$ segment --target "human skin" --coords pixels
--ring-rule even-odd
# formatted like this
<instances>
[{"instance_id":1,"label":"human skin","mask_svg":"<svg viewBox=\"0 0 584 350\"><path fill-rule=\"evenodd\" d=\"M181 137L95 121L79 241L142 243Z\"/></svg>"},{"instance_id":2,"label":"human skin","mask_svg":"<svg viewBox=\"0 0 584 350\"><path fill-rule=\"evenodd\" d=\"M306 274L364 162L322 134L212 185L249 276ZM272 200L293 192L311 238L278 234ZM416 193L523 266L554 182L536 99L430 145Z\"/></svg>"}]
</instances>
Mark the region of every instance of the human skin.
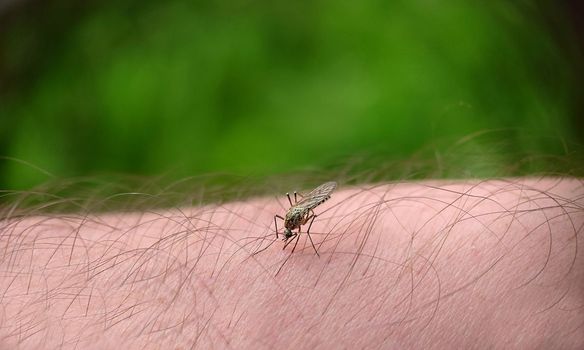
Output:
<instances>
[{"instance_id":1,"label":"human skin","mask_svg":"<svg viewBox=\"0 0 584 350\"><path fill-rule=\"evenodd\" d=\"M309 349L455 349L584 349L584 258L578 238L584 227L584 187L580 179L540 178L409 182L339 188L328 201L314 210L318 214L310 233L321 257L317 257L306 233L301 234L295 251L275 236L273 215L284 215L289 205L285 198L255 198L220 205L102 214L31 215L3 220L0 232L0 349L188 349L192 348Z\"/></svg>"}]
</instances>

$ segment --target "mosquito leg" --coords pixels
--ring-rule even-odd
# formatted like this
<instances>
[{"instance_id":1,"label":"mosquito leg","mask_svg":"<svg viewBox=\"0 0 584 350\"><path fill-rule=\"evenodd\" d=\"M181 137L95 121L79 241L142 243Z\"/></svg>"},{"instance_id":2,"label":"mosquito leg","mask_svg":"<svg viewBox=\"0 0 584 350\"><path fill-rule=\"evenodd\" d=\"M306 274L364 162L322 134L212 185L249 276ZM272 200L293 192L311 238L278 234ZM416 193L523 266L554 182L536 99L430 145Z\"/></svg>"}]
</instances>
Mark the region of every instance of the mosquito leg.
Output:
<instances>
[{"instance_id":1,"label":"mosquito leg","mask_svg":"<svg viewBox=\"0 0 584 350\"><path fill-rule=\"evenodd\" d=\"M314 219L318 216L313 213L311 217L312 217L312 219L306 232L310 240L314 250L318 257L320 257L320 256L314 244L310 234L309 232L312 225L314 221Z\"/></svg>"},{"instance_id":2,"label":"mosquito leg","mask_svg":"<svg viewBox=\"0 0 584 350\"><path fill-rule=\"evenodd\" d=\"M300 236L301 235L297 234L296 241L294 245L290 254L293 254L299 241Z\"/></svg>"},{"instance_id":3,"label":"mosquito leg","mask_svg":"<svg viewBox=\"0 0 584 350\"><path fill-rule=\"evenodd\" d=\"M276 240L278 237L278 231L276 218L280 218L280 219L285 221L285 219L281 216L276 214L274 217L275 228L276 234Z\"/></svg>"},{"instance_id":4,"label":"mosquito leg","mask_svg":"<svg viewBox=\"0 0 584 350\"><path fill-rule=\"evenodd\" d=\"M291 207L292 206L293 206L289 193L286 193L286 195L289 201Z\"/></svg>"},{"instance_id":5,"label":"mosquito leg","mask_svg":"<svg viewBox=\"0 0 584 350\"><path fill-rule=\"evenodd\" d=\"M296 236L298 236L298 233L295 233L287 239L283 247L283 250L289 245Z\"/></svg>"}]
</instances>

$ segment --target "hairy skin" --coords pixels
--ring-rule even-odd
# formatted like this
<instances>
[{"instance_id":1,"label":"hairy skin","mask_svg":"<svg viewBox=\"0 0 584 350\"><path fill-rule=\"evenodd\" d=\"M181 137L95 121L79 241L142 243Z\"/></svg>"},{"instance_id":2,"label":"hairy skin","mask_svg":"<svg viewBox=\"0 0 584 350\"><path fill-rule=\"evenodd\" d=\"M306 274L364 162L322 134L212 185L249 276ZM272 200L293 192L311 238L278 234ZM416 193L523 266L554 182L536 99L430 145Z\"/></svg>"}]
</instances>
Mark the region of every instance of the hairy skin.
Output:
<instances>
[{"instance_id":1,"label":"hairy skin","mask_svg":"<svg viewBox=\"0 0 584 350\"><path fill-rule=\"evenodd\" d=\"M282 251L283 242L274 238L273 214L284 215L287 208L285 197L252 199L218 206L118 214L41 216L3 220L0 232L0 349L185 349L198 348L309 349L378 348L389 349L511 348L584 349L584 258L578 238L584 227L584 187L580 179L533 179L404 183L338 189L329 201L314 210L318 215L310 232L321 257L316 256L306 234L301 234L296 251L291 256L292 244Z\"/></svg>"}]
</instances>

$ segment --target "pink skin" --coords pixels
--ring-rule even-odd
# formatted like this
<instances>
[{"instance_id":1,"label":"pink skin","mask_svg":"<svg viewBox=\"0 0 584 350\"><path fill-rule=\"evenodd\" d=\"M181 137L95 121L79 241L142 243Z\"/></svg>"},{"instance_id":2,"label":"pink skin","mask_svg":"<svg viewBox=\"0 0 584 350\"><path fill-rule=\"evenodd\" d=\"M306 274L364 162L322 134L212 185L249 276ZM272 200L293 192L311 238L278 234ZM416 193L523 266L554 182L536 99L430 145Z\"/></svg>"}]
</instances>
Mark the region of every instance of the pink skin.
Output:
<instances>
[{"instance_id":1,"label":"pink skin","mask_svg":"<svg viewBox=\"0 0 584 350\"><path fill-rule=\"evenodd\" d=\"M306 235L301 233L296 251L291 255L291 245L282 251L283 242L274 238L273 215L286 213L287 201L271 198L252 199L220 206L87 216L70 215L31 217L2 223L0 242L0 349L162 349L217 348L284 349L403 348L407 349L496 348L584 348L584 258L578 238L584 227L584 187L578 179L503 179L499 180L405 183L337 189L328 202L314 209L318 215L310 232L321 258L316 255Z\"/></svg>"}]
</instances>

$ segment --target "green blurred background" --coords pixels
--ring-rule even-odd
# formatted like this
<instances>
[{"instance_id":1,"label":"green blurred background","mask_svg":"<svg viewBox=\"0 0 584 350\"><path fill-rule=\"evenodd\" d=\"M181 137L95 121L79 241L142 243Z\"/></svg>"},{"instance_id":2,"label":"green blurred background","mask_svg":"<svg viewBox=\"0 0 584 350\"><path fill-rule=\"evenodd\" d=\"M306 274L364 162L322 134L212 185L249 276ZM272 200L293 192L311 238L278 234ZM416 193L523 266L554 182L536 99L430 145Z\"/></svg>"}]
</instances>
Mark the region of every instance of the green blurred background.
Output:
<instances>
[{"instance_id":1,"label":"green blurred background","mask_svg":"<svg viewBox=\"0 0 584 350\"><path fill-rule=\"evenodd\" d=\"M0 157L0 189L23 189L56 178L116 173L149 176L167 173L171 179L213 172L258 176L325 167L357 155L407 159L425 146L439 151L442 140L447 145L479 133L494 133L494 143L475 143L474 154L497 154L494 166L504 167L515 161L508 150L537 154L569 154L571 145L582 143L579 30L570 14L576 5L549 1L375 1L279 1L257 0L208 1L140 1L16 0L0 6ZM478 171L447 174L451 177L491 174ZM492 150L497 141L505 141L506 149Z\"/></svg>"}]
</instances>

